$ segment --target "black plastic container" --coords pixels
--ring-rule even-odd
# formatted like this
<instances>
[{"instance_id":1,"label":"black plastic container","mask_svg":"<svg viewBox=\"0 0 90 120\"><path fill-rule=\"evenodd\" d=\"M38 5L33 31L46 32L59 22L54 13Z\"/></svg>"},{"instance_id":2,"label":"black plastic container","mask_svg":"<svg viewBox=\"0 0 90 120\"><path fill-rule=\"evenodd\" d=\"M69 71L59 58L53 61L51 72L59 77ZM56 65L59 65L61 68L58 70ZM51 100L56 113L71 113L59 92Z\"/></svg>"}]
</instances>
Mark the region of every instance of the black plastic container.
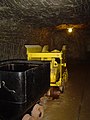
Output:
<instances>
[{"instance_id":1,"label":"black plastic container","mask_svg":"<svg viewBox=\"0 0 90 120\"><path fill-rule=\"evenodd\" d=\"M1 120L5 119L3 120L20 120L20 119L26 112L30 110L35 103L47 92L50 86L50 64L49 62L41 61L36 61L18 60L10 60L6 61L2 61L0 64L0 116L2 116Z\"/></svg>"}]
</instances>

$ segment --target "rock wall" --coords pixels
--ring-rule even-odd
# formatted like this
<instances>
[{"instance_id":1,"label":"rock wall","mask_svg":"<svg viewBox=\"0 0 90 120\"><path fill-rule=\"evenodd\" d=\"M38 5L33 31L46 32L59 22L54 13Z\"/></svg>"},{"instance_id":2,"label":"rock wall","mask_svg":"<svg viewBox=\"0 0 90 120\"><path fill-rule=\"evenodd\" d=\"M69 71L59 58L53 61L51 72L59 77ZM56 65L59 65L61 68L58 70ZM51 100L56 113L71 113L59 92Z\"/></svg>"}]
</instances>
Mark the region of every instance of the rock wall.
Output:
<instances>
[{"instance_id":1,"label":"rock wall","mask_svg":"<svg viewBox=\"0 0 90 120\"><path fill-rule=\"evenodd\" d=\"M87 48L88 42L90 38L90 30L80 30L82 29L74 30L75 31L71 34L68 34L66 30L57 30L54 28L33 28L28 24L20 23L18 24L10 22L11 23L7 22L6 23L2 25L1 23L0 28L0 60L11 59L21 59L26 58L26 50L24 45L27 44L38 44L42 46L46 45L47 43L49 46L49 50L51 50L56 49L61 50L63 44L66 44L67 46L67 57L73 59L85 59L86 57Z\"/></svg>"}]
</instances>

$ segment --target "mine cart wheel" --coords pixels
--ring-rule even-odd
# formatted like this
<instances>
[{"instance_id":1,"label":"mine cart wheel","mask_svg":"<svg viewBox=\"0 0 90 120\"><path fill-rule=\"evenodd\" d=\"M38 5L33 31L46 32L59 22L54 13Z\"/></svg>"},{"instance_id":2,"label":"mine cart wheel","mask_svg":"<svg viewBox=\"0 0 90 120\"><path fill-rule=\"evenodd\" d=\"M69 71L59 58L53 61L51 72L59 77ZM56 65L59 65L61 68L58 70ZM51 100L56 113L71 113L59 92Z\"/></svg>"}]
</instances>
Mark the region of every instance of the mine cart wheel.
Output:
<instances>
[{"instance_id":1,"label":"mine cart wheel","mask_svg":"<svg viewBox=\"0 0 90 120\"><path fill-rule=\"evenodd\" d=\"M22 119L23 120L32 120L31 116L29 114L25 114Z\"/></svg>"},{"instance_id":2,"label":"mine cart wheel","mask_svg":"<svg viewBox=\"0 0 90 120\"><path fill-rule=\"evenodd\" d=\"M50 97L52 97L52 99L58 99L60 95L60 91L58 86L52 86L50 89Z\"/></svg>"},{"instance_id":3,"label":"mine cart wheel","mask_svg":"<svg viewBox=\"0 0 90 120\"><path fill-rule=\"evenodd\" d=\"M41 120L43 117L44 113L44 109L42 105L38 104L36 104L33 108L31 112L31 116L34 118L36 119L34 120Z\"/></svg>"}]
</instances>

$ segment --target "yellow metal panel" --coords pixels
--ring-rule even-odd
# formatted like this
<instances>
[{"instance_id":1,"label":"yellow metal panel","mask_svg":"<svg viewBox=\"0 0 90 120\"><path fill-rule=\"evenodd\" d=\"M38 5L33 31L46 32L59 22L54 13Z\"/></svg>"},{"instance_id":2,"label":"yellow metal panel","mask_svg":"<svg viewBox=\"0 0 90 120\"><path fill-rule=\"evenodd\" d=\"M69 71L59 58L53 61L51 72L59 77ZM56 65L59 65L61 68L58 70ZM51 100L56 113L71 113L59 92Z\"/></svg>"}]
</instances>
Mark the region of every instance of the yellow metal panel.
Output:
<instances>
[{"instance_id":1,"label":"yellow metal panel","mask_svg":"<svg viewBox=\"0 0 90 120\"><path fill-rule=\"evenodd\" d=\"M25 45L26 49L27 49L27 53L32 53L41 52L42 48L40 45Z\"/></svg>"},{"instance_id":2,"label":"yellow metal panel","mask_svg":"<svg viewBox=\"0 0 90 120\"><path fill-rule=\"evenodd\" d=\"M28 53L28 57L33 58L39 58L37 57L46 58L58 58L62 59L62 52L58 53Z\"/></svg>"},{"instance_id":3,"label":"yellow metal panel","mask_svg":"<svg viewBox=\"0 0 90 120\"><path fill-rule=\"evenodd\" d=\"M67 63L63 62L64 57L63 59L64 52L62 48L62 51L54 50L50 52L46 51L47 45L46 47L43 51L39 52L37 49L36 52L32 50L35 50L33 49L30 50L30 46L25 46L27 50L27 59L30 60L36 60L47 61L51 61L50 64L50 86L62 86L64 79L66 79L66 75L67 76L65 72L64 73L62 69L63 69L64 66L66 69L66 64ZM55 61L57 57L58 58L60 59L60 63L58 63ZM57 82L57 74L58 72L57 71L59 70L59 74L58 74L60 77ZM34 52L31 52L32 51Z\"/></svg>"}]
</instances>

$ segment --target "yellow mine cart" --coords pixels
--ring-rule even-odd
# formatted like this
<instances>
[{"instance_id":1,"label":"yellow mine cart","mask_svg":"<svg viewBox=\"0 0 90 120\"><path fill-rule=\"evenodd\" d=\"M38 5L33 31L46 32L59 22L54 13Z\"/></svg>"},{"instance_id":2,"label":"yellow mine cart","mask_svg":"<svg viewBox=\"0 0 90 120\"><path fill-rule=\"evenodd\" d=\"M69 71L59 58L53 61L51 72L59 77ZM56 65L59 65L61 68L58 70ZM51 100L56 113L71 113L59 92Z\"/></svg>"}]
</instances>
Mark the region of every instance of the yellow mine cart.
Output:
<instances>
[{"instance_id":1,"label":"yellow mine cart","mask_svg":"<svg viewBox=\"0 0 90 120\"><path fill-rule=\"evenodd\" d=\"M54 50L50 52L48 50L48 45L45 45L43 48L39 45L25 45L27 52L27 59L30 60L37 60L46 61L50 61L50 89L48 93L48 95L53 97L54 98L58 98L58 97L61 91L61 94L64 90L65 84L68 78L68 74L66 64L66 60L65 55L66 47L65 45L63 46L61 51L57 50Z\"/></svg>"}]
</instances>

